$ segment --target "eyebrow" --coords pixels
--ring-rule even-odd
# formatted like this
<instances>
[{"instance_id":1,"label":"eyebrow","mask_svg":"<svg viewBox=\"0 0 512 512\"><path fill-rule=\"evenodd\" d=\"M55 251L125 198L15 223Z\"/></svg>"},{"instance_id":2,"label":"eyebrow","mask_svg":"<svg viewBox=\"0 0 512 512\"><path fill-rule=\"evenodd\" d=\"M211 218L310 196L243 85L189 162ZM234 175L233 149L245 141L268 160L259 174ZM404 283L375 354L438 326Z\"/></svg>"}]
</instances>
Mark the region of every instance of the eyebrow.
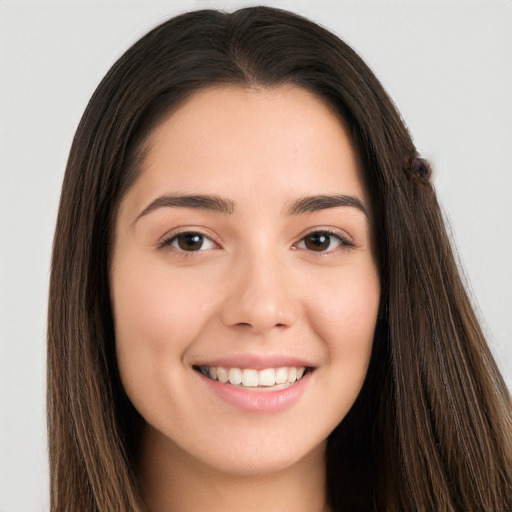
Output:
<instances>
[{"instance_id":1,"label":"eyebrow","mask_svg":"<svg viewBox=\"0 0 512 512\"><path fill-rule=\"evenodd\" d=\"M136 221L142 217L159 208L166 207L176 207L197 209L217 212L227 214L231 214L235 211L234 203L230 200L214 195L181 195L168 195L160 196L149 204L137 217Z\"/></svg>"},{"instance_id":2,"label":"eyebrow","mask_svg":"<svg viewBox=\"0 0 512 512\"><path fill-rule=\"evenodd\" d=\"M344 195L318 195L300 198L293 202L289 207L287 213L289 215L297 215L314 212L326 209L338 207L352 207L357 209L364 213L368 218L368 209L362 201L356 197Z\"/></svg>"},{"instance_id":3,"label":"eyebrow","mask_svg":"<svg viewBox=\"0 0 512 512\"><path fill-rule=\"evenodd\" d=\"M189 208L216 212L226 214L233 214L235 211L235 205L233 201L216 195L167 195L161 196L152 201L138 216L135 221L155 210L164 207L172 208L176 207L181 208ZM286 215L300 215L337 207L353 207L358 209L368 217L368 210L362 201L355 197L344 195L317 195L300 198L292 202L286 211Z\"/></svg>"}]
</instances>

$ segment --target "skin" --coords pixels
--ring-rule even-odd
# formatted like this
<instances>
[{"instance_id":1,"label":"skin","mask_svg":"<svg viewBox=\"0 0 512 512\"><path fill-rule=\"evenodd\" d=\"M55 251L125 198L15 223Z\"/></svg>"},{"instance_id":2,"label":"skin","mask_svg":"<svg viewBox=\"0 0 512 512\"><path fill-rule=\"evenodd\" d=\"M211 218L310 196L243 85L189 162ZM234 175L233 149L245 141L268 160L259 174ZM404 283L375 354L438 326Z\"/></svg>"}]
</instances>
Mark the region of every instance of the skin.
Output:
<instances>
[{"instance_id":1,"label":"skin","mask_svg":"<svg viewBox=\"0 0 512 512\"><path fill-rule=\"evenodd\" d=\"M152 512L200 510L321 511L325 504L325 446L327 436L345 416L360 391L368 367L379 304L380 284L367 214L353 206L337 206L290 214L290 204L306 196L339 194L354 197L368 208L354 150L339 119L320 98L296 86L256 89L221 86L196 93L152 133L141 173L119 208L111 273L111 288L119 369L126 393L147 424L142 443L140 464L144 495ZM194 369L194 365L233 355L269 358L276 356L302 358L313 368L303 393L291 407L279 412L247 412L221 399L205 383L207 379ZM147 206L165 194L195 194L220 196L233 204L230 213L190 207ZM201 233L200 251L183 250L176 236L181 232ZM336 232L321 246L306 235L328 229Z\"/></svg>"}]
</instances>

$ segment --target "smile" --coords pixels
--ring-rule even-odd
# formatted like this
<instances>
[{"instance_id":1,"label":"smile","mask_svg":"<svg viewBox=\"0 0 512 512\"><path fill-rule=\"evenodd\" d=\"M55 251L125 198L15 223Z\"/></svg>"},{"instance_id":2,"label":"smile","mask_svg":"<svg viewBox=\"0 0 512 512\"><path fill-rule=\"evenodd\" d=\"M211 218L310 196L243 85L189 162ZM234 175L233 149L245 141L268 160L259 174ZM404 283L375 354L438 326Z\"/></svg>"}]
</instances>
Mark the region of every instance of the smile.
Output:
<instances>
[{"instance_id":1,"label":"smile","mask_svg":"<svg viewBox=\"0 0 512 512\"><path fill-rule=\"evenodd\" d=\"M224 366L208 365L203 364L192 366L207 389L224 402L245 412L266 414L282 412L292 407L299 402L304 393L312 384L312 377L314 367L304 366L286 366L246 368L224 364Z\"/></svg>"},{"instance_id":2,"label":"smile","mask_svg":"<svg viewBox=\"0 0 512 512\"><path fill-rule=\"evenodd\" d=\"M218 381L222 383L230 383L231 385L243 388L260 388L271 390L283 389L303 378L306 372L306 367L288 367L268 368L259 370L255 369L233 367L229 368L221 366L204 366L202 365L194 368L210 379Z\"/></svg>"}]
</instances>

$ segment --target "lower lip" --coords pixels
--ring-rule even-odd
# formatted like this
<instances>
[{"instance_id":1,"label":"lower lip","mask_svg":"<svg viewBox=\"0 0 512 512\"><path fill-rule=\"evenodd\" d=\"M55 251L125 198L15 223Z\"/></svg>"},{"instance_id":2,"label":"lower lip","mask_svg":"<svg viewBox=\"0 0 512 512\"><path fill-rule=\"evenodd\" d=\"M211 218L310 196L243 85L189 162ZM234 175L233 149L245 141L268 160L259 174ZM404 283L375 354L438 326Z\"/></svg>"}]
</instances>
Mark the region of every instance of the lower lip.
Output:
<instances>
[{"instance_id":1,"label":"lower lip","mask_svg":"<svg viewBox=\"0 0 512 512\"><path fill-rule=\"evenodd\" d=\"M308 372L306 375L285 389L273 391L244 389L245 388L236 387L228 383L221 383L220 381L211 379L199 373L197 374L213 392L220 398L229 404L247 412L258 413L275 413L287 410L297 403L305 391L311 380L311 372Z\"/></svg>"}]
</instances>

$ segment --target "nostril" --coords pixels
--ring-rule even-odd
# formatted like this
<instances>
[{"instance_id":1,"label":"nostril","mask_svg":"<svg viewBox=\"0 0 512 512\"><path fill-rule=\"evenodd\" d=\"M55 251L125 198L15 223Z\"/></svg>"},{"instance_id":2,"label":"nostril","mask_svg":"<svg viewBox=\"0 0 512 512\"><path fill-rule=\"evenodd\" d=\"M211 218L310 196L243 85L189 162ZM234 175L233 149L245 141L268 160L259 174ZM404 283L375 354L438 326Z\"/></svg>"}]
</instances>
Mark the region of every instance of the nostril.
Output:
<instances>
[{"instance_id":1,"label":"nostril","mask_svg":"<svg viewBox=\"0 0 512 512\"><path fill-rule=\"evenodd\" d=\"M253 326L254 325L249 322L240 322L236 324L237 327L246 328L252 328ZM282 323L276 323L274 327L281 328L285 328L286 326L286 324Z\"/></svg>"}]
</instances>

